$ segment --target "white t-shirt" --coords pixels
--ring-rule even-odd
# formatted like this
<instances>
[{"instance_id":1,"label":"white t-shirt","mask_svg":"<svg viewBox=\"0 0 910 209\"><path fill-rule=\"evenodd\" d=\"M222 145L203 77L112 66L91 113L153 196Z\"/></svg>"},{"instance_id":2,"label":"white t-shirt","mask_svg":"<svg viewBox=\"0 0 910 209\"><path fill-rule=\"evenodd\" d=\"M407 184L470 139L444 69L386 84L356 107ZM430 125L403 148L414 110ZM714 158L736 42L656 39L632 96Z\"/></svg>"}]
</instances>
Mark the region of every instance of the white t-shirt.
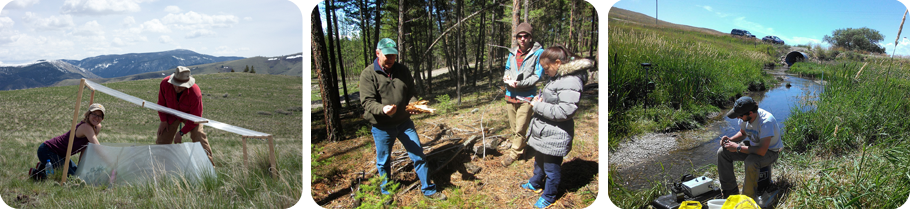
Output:
<instances>
[{"instance_id":1,"label":"white t-shirt","mask_svg":"<svg viewBox=\"0 0 910 209\"><path fill-rule=\"evenodd\" d=\"M774 151L779 152L783 149L784 145L781 139L781 132L776 118L772 114L760 108L758 110L758 118L751 123L745 122L739 119L739 127L745 132L746 140L751 141L751 146L759 146L762 138L765 138L771 136L771 141L768 149Z\"/></svg>"}]
</instances>

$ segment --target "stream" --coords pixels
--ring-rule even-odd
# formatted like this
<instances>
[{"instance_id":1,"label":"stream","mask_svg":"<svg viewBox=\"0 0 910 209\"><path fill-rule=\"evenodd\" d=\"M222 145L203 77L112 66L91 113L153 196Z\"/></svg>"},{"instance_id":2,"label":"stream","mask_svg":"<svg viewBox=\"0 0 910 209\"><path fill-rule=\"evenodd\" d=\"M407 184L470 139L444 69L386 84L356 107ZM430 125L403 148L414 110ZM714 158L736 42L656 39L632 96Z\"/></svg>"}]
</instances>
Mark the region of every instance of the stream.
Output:
<instances>
[{"instance_id":1,"label":"stream","mask_svg":"<svg viewBox=\"0 0 910 209\"><path fill-rule=\"evenodd\" d=\"M738 119L729 119L724 116L730 109L724 109L709 120L703 128L685 131L666 133L654 133L637 136L619 146L615 151L611 151L608 156L611 175L617 175L612 178L629 190L640 190L650 187L651 182L676 182L683 174L691 174L699 177L705 173L704 169L697 173L696 169L716 164L716 151L720 148L719 141L722 136L732 136L739 130ZM793 109L798 107L800 111L807 111L815 108L814 104L823 88L819 81L806 79L779 73L771 73L782 80L780 84L766 91L748 92L745 96L750 96L757 102L759 107L773 114L780 124L780 129L784 130L783 122L789 118ZM740 165L735 169L743 169ZM714 171L708 170L713 176Z\"/></svg>"}]
</instances>

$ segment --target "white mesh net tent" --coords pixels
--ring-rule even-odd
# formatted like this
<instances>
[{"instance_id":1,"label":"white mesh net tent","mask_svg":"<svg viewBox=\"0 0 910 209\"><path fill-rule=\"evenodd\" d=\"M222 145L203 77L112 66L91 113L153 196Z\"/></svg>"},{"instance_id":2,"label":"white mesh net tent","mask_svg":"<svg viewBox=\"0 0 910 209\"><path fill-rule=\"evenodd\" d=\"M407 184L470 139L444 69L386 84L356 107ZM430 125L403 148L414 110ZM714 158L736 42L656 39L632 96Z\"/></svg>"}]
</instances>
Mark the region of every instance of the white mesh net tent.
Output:
<instances>
[{"instance_id":1,"label":"white mesh net tent","mask_svg":"<svg viewBox=\"0 0 910 209\"><path fill-rule=\"evenodd\" d=\"M112 186L121 185L156 184L160 180L167 178L194 183L199 181L206 176L218 177L205 152L199 142L188 143L159 145L133 144L120 144L110 143L101 145L89 144L80 160L76 175L87 183L94 185L107 185Z\"/></svg>"},{"instance_id":2,"label":"white mesh net tent","mask_svg":"<svg viewBox=\"0 0 910 209\"><path fill-rule=\"evenodd\" d=\"M185 143L181 144L161 145L119 144L89 145L85 151L76 174L85 181L96 185L105 184L117 185L127 183L137 183L150 180L155 181L160 174L164 176L178 174L183 177L197 179L210 172L214 175L214 169L205 152L199 143ZM243 163L246 168L248 156L246 142L248 138L268 139L270 170L272 176L277 177L276 157L274 151L274 140L272 135L235 126L182 112L147 101L104 86L82 78L78 92L70 131L75 133L75 129L84 87L92 90L89 104L93 103L95 90L134 104L157 111L167 113L199 124L241 135L243 150ZM74 134L71 133L66 153L71 153ZM66 154L63 174L67 173L70 155ZM67 178L64 174L60 182L65 182Z\"/></svg>"}]
</instances>

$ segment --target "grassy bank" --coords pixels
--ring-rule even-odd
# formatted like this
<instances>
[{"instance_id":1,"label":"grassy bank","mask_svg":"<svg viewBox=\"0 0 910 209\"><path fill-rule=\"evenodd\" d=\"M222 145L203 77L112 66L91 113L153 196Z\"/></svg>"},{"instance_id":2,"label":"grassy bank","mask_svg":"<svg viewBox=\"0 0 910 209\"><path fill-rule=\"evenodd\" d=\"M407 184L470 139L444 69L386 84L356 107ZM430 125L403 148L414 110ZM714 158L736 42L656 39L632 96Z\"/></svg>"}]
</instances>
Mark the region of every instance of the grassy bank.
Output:
<instances>
[{"instance_id":1,"label":"grassy bank","mask_svg":"<svg viewBox=\"0 0 910 209\"><path fill-rule=\"evenodd\" d=\"M910 111L910 104L906 94L910 89L906 71L900 66L906 66L907 60L897 58L892 64L890 59L867 57L862 62L850 61L819 64L813 63L797 63L791 70L797 73L819 76L824 75L827 84L816 105L817 109L806 112L795 111L786 122L785 143L793 152L783 159L784 176L794 183L793 193L783 205L793 208L817 208L831 206L838 208L897 208L907 200L910 189L910 144L906 143L910 129L910 122L901 114Z\"/></svg>"},{"instance_id":2,"label":"grassy bank","mask_svg":"<svg viewBox=\"0 0 910 209\"><path fill-rule=\"evenodd\" d=\"M670 28L658 28L612 20L609 25L609 89L610 145L611 149L629 136L648 132L689 129L697 127L706 120L708 114L719 111L720 107L730 103L744 91L761 89L775 81L761 69L767 64L772 63L777 54L777 47L752 40L726 35L716 35ZM640 63L649 63L653 65L649 71L644 70Z\"/></svg>"},{"instance_id":3,"label":"grassy bank","mask_svg":"<svg viewBox=\"0 0 910 209\"><path fill-rule=\"evenodd\" d=\"M238 135L208 127L204 127L213 152L218 178L205 180L202 184L188 184L178 181L159 180L157 187L152 185L121 186L109 188L86 185L73 176L63 186L54 181L33 182L27 178L27 169L37 164L36 149L40 143L68 131L72 118L77 86L52 87L0 92L0 106L7 110L7 116L0 118L0 145L5 151L0 156L0 165L7 169L0 171L2 188L0 194L7 205L17 208L101 208L124 207L149 208L287 208L297 203L302 195L302 156L301 103L302 89L300 77L241 73L220 73L194 76L203 93L204 117L214 120L274 135L276 141L275 148L280 178L271 178L268 172L268 145L265 141L255 140L248 141L250 156L250 169L242 166L242 146ZM103 143L131 143L154 144L158 118L156 112L98 92L93 100L106 106L106 114L99 140ZM160 78L102 84L108 87L150 101L157 101L157 90ZM90 93L85 91L80 112L86 111Z\"/></svg>"}]
</instances>

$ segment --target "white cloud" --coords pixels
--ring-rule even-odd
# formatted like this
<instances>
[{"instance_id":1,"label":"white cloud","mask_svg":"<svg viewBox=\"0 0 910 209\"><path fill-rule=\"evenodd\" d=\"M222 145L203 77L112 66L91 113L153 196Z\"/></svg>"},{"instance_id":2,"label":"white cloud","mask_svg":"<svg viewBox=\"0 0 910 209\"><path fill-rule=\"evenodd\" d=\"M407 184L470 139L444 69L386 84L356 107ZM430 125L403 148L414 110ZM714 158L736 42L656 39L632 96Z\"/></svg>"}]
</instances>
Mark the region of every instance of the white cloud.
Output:
<instances>
[{"instance_id":1,"label":"white cloud","mask_svg":"<svg viewBox=\"0 0 910 209\"><path fill-rule=\"evenodd\" d=\"M235 48L226 46L218 46L213 53L215 55L230 55L237 54L237 52L242 51L249 51L250 49L246 47Z\"/></svg>"},{"instance_id":2,"label":"white cloud","mask_svg":"<svg viewBox=\"0 0 910 209\"><path fill-rule=\"evenodd\" d=\"M203 36L213 35L217 34L213 31L205 29L201 29L197 30L194 30L186 34L185 38L191 39L192 38L197 38Z\"/></svg>"},{"instance_id":3,"label":"white cloud","mask_svg":"<svg viewBox=\"0 0 910 209\"><path fill-rule=\"evenodd\" d=\"M169 36L165 35L163 35L159 37L159 42L164 44L168 44L175 43L173 39Z\"/></svg>"},{"instance_id":4,"label":"white cloud","mask_svg":"<svg viewBox=\"0 0 910 209\"><path fill-rule=\"evenodd\" d=\"M810 44L814 45L819 44L819 45L823 44L821 40L813 38L803 37L796 37L788 38L779 36L779 38L783 39L787 44L792 45L806 45Z\"/></svg>"},{"instance_id":5,"label":"white cloud","mask_svg":"<svg viewBox=\"0 0 910 209\"><path fill-rule=\"evenodd\" d=\"M11 18L7 17L0 17L0 29L7 28L12 28L12 27L15 23Z\"/></svg>"},{"instance_id":6,"label":"white cloud","mask_svg":"<svg viewBox=\"0 0 910 209\"><path fill-rule=\"evenodd\" d=\"M14 0L3 6L2 7L4 10L9 9L19 9L27 7L38 3L40 1L38 0Z\"/></svg>"},{"instance_id":7,"label":"white cloud","mask_svg":"<svg viewBox=\"0 0 910 209\"><path fill-rule=\"evenodd\" d=\"M243 20L248 21L252 21L252 17L244 17Z\"/></svg>"},{"instance_id":8,"label":"white cloud","mask_svg":"<svg viewBox=\"0 0 910 209\"><path fill-rule=\"evenodd\" d=\"M22 35L18 31L10 30L0 30L0 46L6 45L18 41L19 39Z\"/></svg>"},{"instance_id":9,"label":"white cloud","mask_svg":"<svg viewBox=\"0 0 910 209\"><path fill-rule=\"evenodd\" d=\"M77 28L73 31L73 34L79 36L103 36L105 32L104 33L104 28L96 21L90 21L81 26Z\"/></svg>"},{"instance_id":10,"label":"white cloud","mask_svg":"<svg viewBox=\"0 0 910 209\"><path fill-rule=\"evenodd\" d=\"M167 6L164 10L165 12L170 13L177 13L181 12L181 9L177 6Z\"/></svg>"},{"instance_id":11,"label":"white cloud","mask_svg":"<svg viewBox=\"0 0 910 209\"><path fill-rule=\"evenodd\" d=\"M697 6L700 7L708 11L709 11L713 12L713 8L709 6Z\"/></svg>"},{"instance_id":12,"label":"white cloud","mask_svg":"<svg viewBox=\"0 0 910 209\"><path fill-rule=\"evenodd\" d=\"M239 18L233 15L212 15L200 14L192 11L181 14L169 14L162 18L162 22L168 24L175 26L177 29L186 30L213 28L230 27L239 22Z\"/></svg>"},{"instance_id":13,"label":"white cloud","mask_svg":"<svg viewBox=\"0 0 910 209\"><path fill-rule=\"evenodd\" d=\"M132 12L137 12L141 11L139 4L143 0L66 0L61 8L61 13L64 14L87 15L98 15L121 14Z\"/></svg>"},{"instance_id":14,"label":"white cloud","mask_svg":"<svg viewBox=\"0 0 910 209\"><path fill-rule=\"evenodd\" d=\"M26 25L39 30L60 30L70 28L75 26L73 21L72 16L68 15L56 16L52 16L45 18L38 17L38 15L34 13L30 12L26 12L23 18L24 22L27 23Z\"/></svg>"},{"instance_id":15,"label":"white cloud","mask_svg":"<svg viewBox=\"0 0 910 209\"><path fill-rule=\"evenodd\" d=\"M163 24L157 19L152 19L154 20L147 21L140 25L142 29L142 31L154 32L161 33L170 33L171 31L168 27Z\"/></svg>"},{"instance_id":16,"label":"white cloud","mask_svg":"<svg viewBox=\"0 0 910 209\"><path fill-rule=\"evenodd\" d=\"M125 46L127 45L123 40L118 37L117 37L112 40L112 44L116 46Z\"/></svg>"},{"instance_id":17,"label":"white cloud","mask_svg":"<svg viewBox=\"0 0 910 209\"><path fill-rule=\"evenodd\" d=\"M135 18L131 16L126 16L122 21L122 25L125 26L131 26L136 23Z\"/></svg>"}]
</instances>

